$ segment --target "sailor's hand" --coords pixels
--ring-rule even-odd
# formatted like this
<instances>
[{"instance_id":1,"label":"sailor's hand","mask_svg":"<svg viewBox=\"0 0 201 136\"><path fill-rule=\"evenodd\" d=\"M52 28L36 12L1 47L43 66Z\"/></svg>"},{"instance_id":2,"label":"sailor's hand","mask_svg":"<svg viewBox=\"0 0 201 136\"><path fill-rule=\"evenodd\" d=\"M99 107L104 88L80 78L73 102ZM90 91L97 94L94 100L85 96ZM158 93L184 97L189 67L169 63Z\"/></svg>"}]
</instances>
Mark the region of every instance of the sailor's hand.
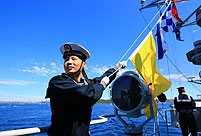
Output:
<instances>
[{"instance_id":1,"label":"sailor's hand","mask_svg":"<svg viewBox=\"0 0 201 136\"><path fill-rule=\"evenodd\" d=\"M120 67L120 68L124 69L127 65L127 61L122 61L119 63Z\"/></svg>"},{"instance_id":2,"label":"sailor's hand","mask_svg":"<svg viewBox=\"0 0 201 136\"><path fill-rule=\"evenodd\" d=\"M108 83L109 83L109 77L106 76L101 80L100 85L101 83L104 87L105 88L106 88Z\"/></svg>"}]
</instances>

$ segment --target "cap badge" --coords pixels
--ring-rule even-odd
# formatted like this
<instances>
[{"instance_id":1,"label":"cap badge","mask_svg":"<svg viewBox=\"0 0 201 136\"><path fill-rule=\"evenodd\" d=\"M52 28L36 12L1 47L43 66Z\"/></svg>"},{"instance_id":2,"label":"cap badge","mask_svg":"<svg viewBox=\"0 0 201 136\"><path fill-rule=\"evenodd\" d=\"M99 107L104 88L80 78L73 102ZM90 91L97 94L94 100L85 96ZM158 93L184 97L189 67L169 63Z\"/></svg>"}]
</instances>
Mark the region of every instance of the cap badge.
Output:
<instances>
[{"instance_id":1,"label":"cap badge","mask_svg":"<svg viewBox=\"0 0 201 136\"><path fill-rule=\"evenodd\" d=\"M64 45L64 50L67 51L67 52L72 50L70 46L67 44Z\"/></svg>"}]
</instances>

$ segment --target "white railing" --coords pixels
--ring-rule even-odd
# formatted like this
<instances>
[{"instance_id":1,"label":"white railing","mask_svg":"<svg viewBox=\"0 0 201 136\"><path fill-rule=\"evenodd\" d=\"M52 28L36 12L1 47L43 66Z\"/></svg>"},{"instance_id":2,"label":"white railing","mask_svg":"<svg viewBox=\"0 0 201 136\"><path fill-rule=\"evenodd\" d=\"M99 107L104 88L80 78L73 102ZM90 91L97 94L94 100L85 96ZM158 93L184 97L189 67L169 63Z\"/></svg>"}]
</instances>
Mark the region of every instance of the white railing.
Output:
<instances>
[{"instance_id":1,"label":"white railing","mask_svg":"<svg viewBox=\"0 0 201 136\"><path fill-rule=\"evenodd\" d=\"M0 132L0 136L15 136L30 135L42 133L47 133L49 127L33 127L35 128L30 128L20 129L14 130L2 131ZM107 120L106 116L101 115L101 116L98 117L101 119L96 120L92 120L90 123L90 125L98 124L102 123L107 122Z\"/></svg>"},{"instance_id":2,"label":"white railing","mask_svg":"<svg viewBox=\"0 0 201 136\"><path fill-rule=\"evenodd\" d=\"M47 131L49 127L39 127L41 128L37 127L33 127L35 128L30 128L20 129L14 130L2 131L0 132L0 136L14 136L27 135L36 134L43 133L47 132Z\"/></svg>"}]
</instances>

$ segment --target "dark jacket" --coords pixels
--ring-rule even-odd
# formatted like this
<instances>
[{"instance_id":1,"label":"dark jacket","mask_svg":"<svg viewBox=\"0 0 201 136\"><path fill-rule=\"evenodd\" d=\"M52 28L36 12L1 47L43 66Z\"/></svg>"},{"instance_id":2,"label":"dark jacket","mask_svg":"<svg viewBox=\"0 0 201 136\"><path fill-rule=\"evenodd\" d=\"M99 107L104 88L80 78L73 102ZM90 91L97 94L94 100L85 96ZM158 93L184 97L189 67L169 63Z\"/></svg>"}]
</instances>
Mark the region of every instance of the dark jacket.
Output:
<instances>
[{"instance_id":1,"label":"dark jacket","mask_svg":"<svg viewBox=\"0 0 201 136\"><path fill-rule=\"evenodd\" d=\"M195 103L194 99L190 96L185 94L179 94L178 97L175 97L174 102L176 110L182 115L188 114L192 114L193 110L195 107Z\"/></svg>"},{"instance_id":2,"label":"dark jacket","mask_svg":"<svg viewBox=\"0 0 201 136\"><path fill-rule=\"evenodd\" d=\"M83 79L78 83L71 78L66 74L64 73L60 75L54 77L49 81L49 85L47 89L47 91L46 98L50 98L51 110L52 112L51 125L48 131L48 135L53 136L88 136L89 125L90 123L91 117L92 107L101 97L104 89L103 85L100 84L101 79L105 76L108 76L116 70L114 69L110 69L107 71L100 77L95 78L91 80L89 84L86 83ZM116 74L115 73L112 77L111 75L110 81L111 81L115 78Z\"/></svg>"}]
</instances>

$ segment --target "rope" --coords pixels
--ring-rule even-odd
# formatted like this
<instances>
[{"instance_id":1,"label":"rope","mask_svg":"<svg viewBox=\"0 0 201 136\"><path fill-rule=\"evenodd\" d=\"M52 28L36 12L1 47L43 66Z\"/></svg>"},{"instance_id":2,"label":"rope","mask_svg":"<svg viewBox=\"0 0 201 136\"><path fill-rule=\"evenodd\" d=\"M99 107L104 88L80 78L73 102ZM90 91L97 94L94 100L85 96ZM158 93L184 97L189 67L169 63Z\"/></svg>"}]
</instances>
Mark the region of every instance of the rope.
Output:
<instances>
[{"instance_id":1,"label":"rope","mask_svg":"<svg viewBox=\"0 0 201 136\"><path fill-rule=\"evenodd\" d=\"M184 78L188 80L188 79L179 69L171 60L166 54L165 55L167 58L178 71L178 72L182 74Z\"/></svg>"},{"instance_id":2,"label":"rope","mask_svg":"<svg viewBox=\"0 0 201 136\"><path fill-rule=\"evenodd\" d=\"M144 20L146 24L147 26L148 24L141 10L140 11ZM150 27L149 28L148 26L149 30L151 30Z\"/></svg>"},{"instance_id":3,"label":"rope","mask_svg":"<svg viewBox=\"0 0 201 136\"><path fill-rule=\"evenodd\" d=\"M165 55L167 58L176 69L177 69L179 73L181 73L184 78L188 81L188 79L179 69L171 60L166 54ZM194 88L200 92L201 92L201 90L194 85L195 84L190 83Z\"/></svg>"},{"instance_id":4,"label":"rope","mask_svg":"<svg viewBox=\"0 0 201 136\"><path fill-rule=\"evenodd\" d=\"M167 64L169 77L170 82L171 82L170 73L169 65L168 60L167 58ZM171 86L171 97L173 97L172 88Z\"/></svg>"},{"instance_id":5,"label":"rope","mask_svg":"<svg viewBox=\"0 0 201 136\"><path fill-rule=\"evenodd\" d=\"M158 24L162 17L161 15L159 19L160 20L158 20L154 26L153 26L151 30L153 30L156 25ZM170 6L171 2L171 0L168 5L165 9L163 13L162 14L163 16L164 14L169 6ZM167 4L165 3L158 12L157 15L163 7L163 6Z\"/></svg>"},{"instance_id":6,"label":"rope","mask_svg":"<svg viewBox=\"0 0 201 136\"><path fill-rule=\"evenodd\" d=\"M190 83L192 86L200 92L201 92L201 90L194 85L195 84Z\"/></svg>"},{"instance_id":7,"label":"rope","mask_svg":"<svg viewBox=\"0 0 201 136\"><path fill-rule=\"evenodd\" d=\"M178 56L177 52L177 48L175 47L177 47L175 43L175 38L176 37L173 38L173 35L170 36L172 36L171 39L174 39L173 41L173 45L175 46L172 46L173 53L174 61L176 66L179 66L178 60L177 57L178 59L177 54ZM181 80L178 80L178 83L181 87ZM176 70L177 74L179 74L178 70L177 72Z\"/></svg>"},{"instance_id":8,"label":"rope","mask_svg":"<svg viewBox=\"0 0 201 136\"><path fill-rule=\"evenodd\" d=\"M160 12L161 10L165 5L165 3L156 14L149 23L144 29L141 33L132 44L126 52L119 61L120 62L125 56L133 46L141 36L144 32L149 26L155 18ZM157 25L155 24L153 28L152 29ZM129 57L127 60L128 62ZM171 3L170 1L169 5ZM158 24L158 21L157 22Z\"/></svg>"},{"instance_id":9,"label":"rope","mask_svg":"<svg viewBox=\"0 0 201 136\"><path fill-rule=\"evenodd\" d=\"M121 61L130 50L141 36L149 26L158 14L162 12L160 12L162 9L166 4L165 2L164 5L160 8L156 14L151 20L149 23L140 34L132 44L126 52L119 61L118 63L122 62ZM162 17L160 17L156 24L153 26L151 30L153 30L156 25L157 25L161 18ZM114 72L110 75L107 77L111 77L112 75L118 71L119 71L120 68L119 68L114 71L116 72ZM163 13L164 14L168 7L171 3L171 0L168 5L165 9ZM129 58L125 61L127 62L129 59Z\"/></svg>"}]
</instances>

